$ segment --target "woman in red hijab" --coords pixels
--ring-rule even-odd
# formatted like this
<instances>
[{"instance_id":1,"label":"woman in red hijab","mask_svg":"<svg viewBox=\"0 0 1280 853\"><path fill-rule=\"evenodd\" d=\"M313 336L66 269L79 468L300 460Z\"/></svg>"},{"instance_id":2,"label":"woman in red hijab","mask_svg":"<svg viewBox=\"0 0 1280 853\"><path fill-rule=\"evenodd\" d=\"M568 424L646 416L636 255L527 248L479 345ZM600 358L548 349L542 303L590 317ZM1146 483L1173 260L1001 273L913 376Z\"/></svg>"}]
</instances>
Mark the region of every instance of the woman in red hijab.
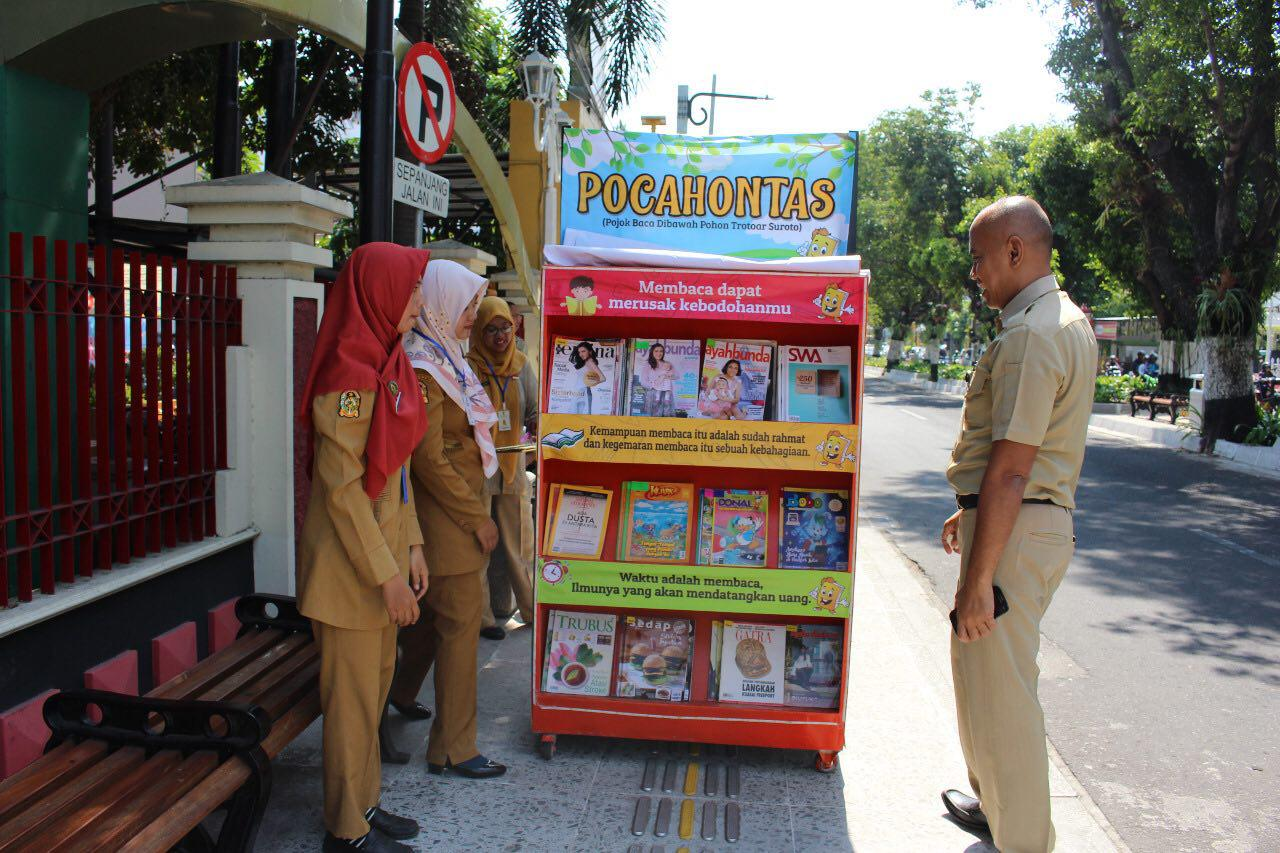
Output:
<instances>
[{"instance_id":1,"label":"woman in red hijab","mask_svg":"<svg viewBox=\"0 0 1280 853\"><path fill-rule=\"evenodd\" d=\"M311 622L320 657L320 691L323 726L325 852L359 849L367 853L410 850L397 840L416 836L417 823L379 809L381 774L378 728L395 666L397 628L418 621L418 600L426 592L427 570L406 463L426 429L426 410L400 339L416 322L422 305L420 286L429 253L386 243L372 243L356 248L328 296L298 417L312 428L311 495L301 535L297 567L298 605Z\"/></svg>"}]
</instances>

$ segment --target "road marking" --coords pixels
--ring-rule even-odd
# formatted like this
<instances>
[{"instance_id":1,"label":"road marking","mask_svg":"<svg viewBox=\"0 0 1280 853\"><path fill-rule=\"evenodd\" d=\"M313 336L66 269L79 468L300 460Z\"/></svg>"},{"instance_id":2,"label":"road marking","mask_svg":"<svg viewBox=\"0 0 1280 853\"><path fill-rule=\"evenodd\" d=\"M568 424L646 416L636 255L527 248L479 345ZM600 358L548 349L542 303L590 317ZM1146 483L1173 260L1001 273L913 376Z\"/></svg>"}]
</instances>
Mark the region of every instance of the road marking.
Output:
<instances>
[{"instance_id":1,"label":"road marking","mask_svg":"<svg viewBox=\"0 0 1280 853\"><path fill-rule=\"evenodd\" d=\"M929 420L925 417L909 410L903 409L903 413L923 421Z\"/></svg>"},{"instance_id":2,"label":"road marking","mask_svg":"<svg viewBox=\"0 0 1280 853\"><path fill-rule=\"evenodd\" d=\"M1188 528L1190 532L1256 560L1271 567L1280 568L1280 560L1269 557L1232 541L1203 530Z\"/></svg>"}]
</instances>

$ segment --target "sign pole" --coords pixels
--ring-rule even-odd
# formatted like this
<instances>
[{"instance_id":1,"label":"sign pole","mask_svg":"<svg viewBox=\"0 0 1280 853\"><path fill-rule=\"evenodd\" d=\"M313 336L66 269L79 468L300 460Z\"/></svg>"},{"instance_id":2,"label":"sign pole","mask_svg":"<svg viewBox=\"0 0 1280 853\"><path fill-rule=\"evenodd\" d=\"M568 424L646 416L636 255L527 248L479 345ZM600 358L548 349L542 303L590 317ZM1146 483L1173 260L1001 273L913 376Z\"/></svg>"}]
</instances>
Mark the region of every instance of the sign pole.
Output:
<instances>
[{"instance_id":1,"label":"sign pole","mask_svg":"<svg viewBox=\"0 0 1280 853\"><path fill-rule=\"evenodd\" d=\"M368 0L362 102L360 157L361 161L360 183L359 242L390 241L392 234L393 121L394 87L394 58L392 52L392 0Z\"/></svg>"}]
</instances>

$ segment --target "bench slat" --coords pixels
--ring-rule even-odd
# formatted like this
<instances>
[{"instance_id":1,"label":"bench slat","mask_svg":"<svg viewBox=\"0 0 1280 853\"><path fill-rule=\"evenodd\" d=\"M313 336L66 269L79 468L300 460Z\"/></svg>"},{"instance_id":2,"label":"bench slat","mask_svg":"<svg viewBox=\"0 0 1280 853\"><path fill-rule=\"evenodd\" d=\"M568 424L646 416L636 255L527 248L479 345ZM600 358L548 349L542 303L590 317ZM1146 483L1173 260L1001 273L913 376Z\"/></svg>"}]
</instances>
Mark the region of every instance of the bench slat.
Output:
<instances>
[{"instance_id":1,"label":"bench slat","mask_svg":"<svg viewBox=\"0 0 1280 853\"><path fill-rule=\"evenodd\" d=\"M265 649L278 641L284 634L280 631L270 630L252 633L238 639L229 646L204 659L191 669L174 677L147 694L154 698L181 699L194 697L222 680L226 675L249 663Z\"/></svg>"},{"instance_id":2,"label":"bench slat","mask_svg":"<svg viewBox=\"0 0 1280 853\"><path fill-rule=\"evenodd\" d=\"M291 658L288 666L279 668L276 674L278 678L270 688L256 699L257 704L265 710L273 719L282 715L304 698L307 693L316 690L318 683L319 666L318 653L314 645L303 650Z\"/></svg>"},{"instance_id":3,"label":"bench slat","mask_svg":"<svg viewBox=\"0 0 1280 853\"><path fill-rule=\"evenodd\" d=\"M180 799L218 766L218 756L211 752L198 752L187 758L165 775L163 785L154 785L137 792L133 798L100 818L90 834L83 833L66 846L64 853L97 853L101 851L117 850L142 828L164 815L167 809Z\"/></svg>"},{"instance_id":4,"label":"bench slat","mask_svg":"<svg viewBox=\"0 0 1280 853\"><path fill-rule=\"evenodd\" d=\"M232 758L222 764L166 811L160 820L154 821L131 839L120 849L129 853L166 853L209 814L211 810L230 798L249 777L250 769L240 758ZM300 704L291 709L277 720L262 746L268 755L275 755L302 732L320 715L319 692L313 692Z\"/></svg>"},{"instance_id":5,"label":"bench slat","mask_svg":"<svg viewBox=\"0 0 1280 853\"><path fill-rule=\"evenodd\" d=\"M240 701L253 702L255 695L261 691L261 686L256 683L266 674L278 666L300 648L312 644L311 637L299 634L291 634L264 650L254 659L213 686L206 692L201 695L201 699L212 701Z\"/></svg>"},{"instance_id":6,"label":"bench slat","mask_svg":"<svg viewBox=\"0 0 1280 853\"><path fill-rule=\"evenodd\" d=\"M55 823L42 829L38 839L42 849L48 853L63 853L79 836L86 836L91 840L98 830L97 824L105 814L128 807L127 800L141 789L162 784L161 779L181 763L181 756L174 752L164 752L153 756L126 773L118 775L107 785L94 792L92 796L81 800ZM100 845L89 849L104 849Z\"/></svg>"},{"instance_id":7,"label":"bench slat","mask_svg":"<svg viewBox=\"0 0 1280 853\"><path fill-rule=\"evenodd\" d=\"M122 774L127 773L145 761L145 753L140 747L126 747L113 752L69 784L58 786L47 796L34 803L0 827L0 851L23 849L37 840L34 836L55 821L64 819L65 815L75 810L76 806L103 786L108 785Z\"/></svg>"},{"instance_id":8,"label":"bench slat","mask_svg":"<svg viewBox=\"0 0 1280 853\"><path fill-rule=\"evenodd\" d=\"M88 742L78 745L67 743L61 745L17 773L0 783L0 826L4 825L11 817L42 796L52 787L59 787L68 784L107 755L108 749L106 744L98 742Z\"/></svg>"}]
</instances>

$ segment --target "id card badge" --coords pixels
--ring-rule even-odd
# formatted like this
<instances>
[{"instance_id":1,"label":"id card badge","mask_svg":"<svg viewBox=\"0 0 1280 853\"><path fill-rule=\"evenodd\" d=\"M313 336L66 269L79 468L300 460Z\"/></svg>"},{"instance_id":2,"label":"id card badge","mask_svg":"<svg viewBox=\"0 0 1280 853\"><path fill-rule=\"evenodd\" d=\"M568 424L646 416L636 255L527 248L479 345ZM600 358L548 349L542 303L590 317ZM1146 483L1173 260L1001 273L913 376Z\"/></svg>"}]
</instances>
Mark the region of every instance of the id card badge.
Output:
<instances>
[{"instance_id":1,"label":"id card badge","mask_svg":"<svg viewBox=\"0 0 1280 853\"><path fill-rule=\"evenodd\" d=\"M497 412L497 424L499 432L508 432L511 428L511 419L509 410L505 409L505 408Z\"/></svg>"}]
</instances>

